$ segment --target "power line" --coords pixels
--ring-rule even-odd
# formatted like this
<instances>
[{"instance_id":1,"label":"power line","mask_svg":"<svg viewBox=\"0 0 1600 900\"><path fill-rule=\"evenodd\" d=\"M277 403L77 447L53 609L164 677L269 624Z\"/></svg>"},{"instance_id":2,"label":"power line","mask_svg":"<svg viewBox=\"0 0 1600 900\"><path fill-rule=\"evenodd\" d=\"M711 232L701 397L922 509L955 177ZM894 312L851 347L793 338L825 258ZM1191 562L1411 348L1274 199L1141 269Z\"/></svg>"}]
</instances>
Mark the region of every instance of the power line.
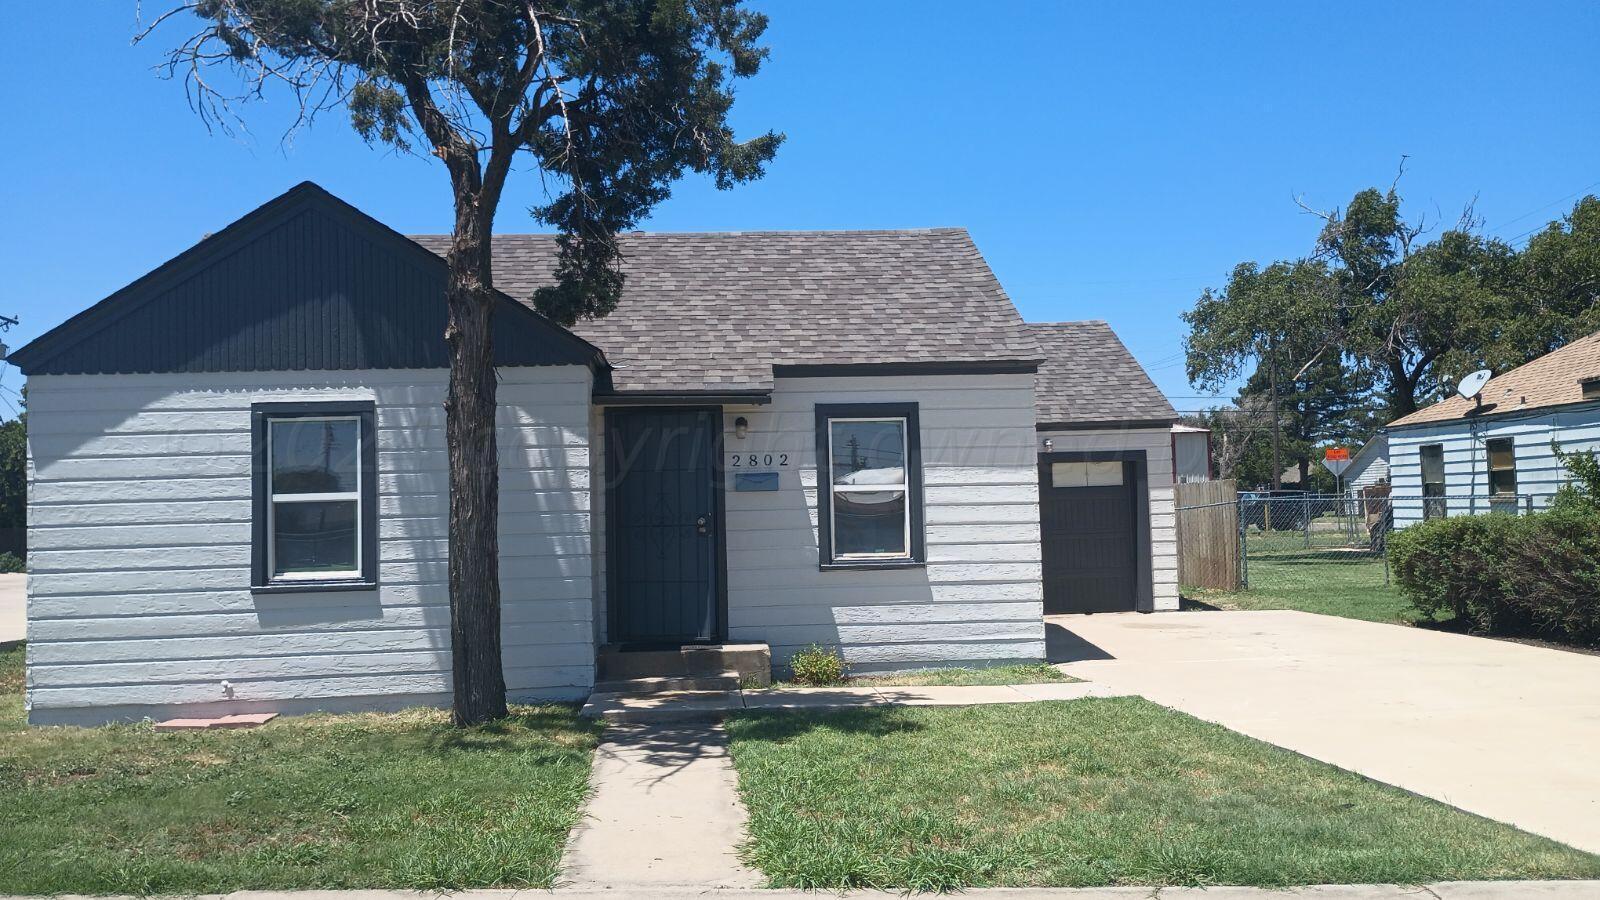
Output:
<instances>
[{"instance_id":1,"label":"power line","mask_svg":"<svg viewBox=\"0 0 1600 900\"><path fill-rule=\"evenodd\" d=\"M1544 204L1534 209L1505 221L1489 231L1491 235L1504 231L1508 226L1557 205L1575 198L1600 185L1600 181L1596 181L1567 195ZM1510 244L1545 227L1547 223L1543 223L1507 240Z\"/></svg>"}]
</instances>

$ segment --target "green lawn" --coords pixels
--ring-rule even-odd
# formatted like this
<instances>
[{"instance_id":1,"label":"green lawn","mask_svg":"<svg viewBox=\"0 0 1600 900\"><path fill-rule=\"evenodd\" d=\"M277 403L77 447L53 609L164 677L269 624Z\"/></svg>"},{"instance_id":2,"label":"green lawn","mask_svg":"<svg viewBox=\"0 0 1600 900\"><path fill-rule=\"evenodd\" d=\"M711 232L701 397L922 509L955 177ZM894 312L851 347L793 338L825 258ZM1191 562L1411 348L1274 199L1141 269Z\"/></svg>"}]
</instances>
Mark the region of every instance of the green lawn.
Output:
<instances>
[{"instance_id":1,"label":"green lawn","mask_svg":"<svg viewBox=\"0 0 1600 900\"><path fill-rule=\"evenodd\" d=\"M589 762L598 731L565 707L521 707L502 723L463 731L450 727L446 713L431 710L282 719L250 731L157 734L147 725L82 728L26 728L22 718L22 650L0 655L0 894L211 893L240 889L546 887L552 883L563 845L587 790Z\"/></svg>"},{"instance_id":2,"label":"green lawn","mask_svg":"<svg viewBox=\"0 0 1600 900\"><path fill-rule=\"evenodd\" d=\"M1600 877L1600 858L1353 775L1136 698L962 708L879 708L810 715L791 713L742 714L728 722L741 791L751 816L746 858L778 886L831 889L949 890L969 886L1037 886L1209 884L1416 883L1453 879Z\"/></svg>"},{"instance_id":3,"label":"green lawn","mask_svg":"<svg viewBox=\"0 0 1600 900\"><path fill-rule=\"evenodd\" d=\"M1281 551L1274 554L1251 556L1248 561L1249 589L1237 592L1185 589L1184 597L1225 608L1256 610L1289 609L1387 623L1415 623L1423 617L1392 584L1386 584L1383 558L1344 558L1326 553L1299 554Z\"/></svg>"},{"instance_id":4,"label":"green lawn","mask_svg":"<svg viewBox=\"0 0 1600 900\"><path fill-rule=\"evenodd\" d=\"M849 684L853 686L969 686L1076 682L1081 680L1065 674L1047 663L1004 665L978 668L964 667L941 668L887 675L864 675L850 677Z\"/></svg>"}]
</instances>

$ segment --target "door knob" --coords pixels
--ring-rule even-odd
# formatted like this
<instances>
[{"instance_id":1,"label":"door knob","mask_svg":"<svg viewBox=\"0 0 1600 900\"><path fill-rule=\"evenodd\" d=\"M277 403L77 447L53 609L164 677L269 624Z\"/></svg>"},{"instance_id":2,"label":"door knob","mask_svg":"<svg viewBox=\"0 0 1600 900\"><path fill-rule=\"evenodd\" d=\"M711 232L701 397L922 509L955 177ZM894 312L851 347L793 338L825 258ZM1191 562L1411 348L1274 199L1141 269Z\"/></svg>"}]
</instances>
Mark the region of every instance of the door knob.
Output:
<instances>
[{"instance_id":1,"label":"door knob","mask_svg":"<svg viewBox=\"0 0 1600 900\"><path fill-rule=\"evenodd\" d=\"M702 515L696 518L696 525L698 533L703 535L708 533L708 516Z\"/></svg>"}]
</instances>

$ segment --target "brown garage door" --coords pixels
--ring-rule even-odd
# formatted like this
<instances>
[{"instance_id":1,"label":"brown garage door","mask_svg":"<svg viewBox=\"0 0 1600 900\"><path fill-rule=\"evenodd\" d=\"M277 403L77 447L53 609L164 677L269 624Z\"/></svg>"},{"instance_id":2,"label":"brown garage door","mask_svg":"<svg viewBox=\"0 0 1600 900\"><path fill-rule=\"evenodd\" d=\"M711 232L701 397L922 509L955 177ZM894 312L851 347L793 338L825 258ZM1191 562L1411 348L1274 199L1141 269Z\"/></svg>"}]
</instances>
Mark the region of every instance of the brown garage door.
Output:
<instances>
[{"instance_id":1,"label":"brown garage door","mask_svg":"<svg viewBox=\"0 0 1600 900\"><path fill-rule=\"evenodd\" d=\"M1136 529L1139 519L1135 462L1120 460L1040 460L1041 528L1045 611L1049 614L1136 610L1140 586L1138 562L1139 548Z\"/></svg>"}]
</instances>

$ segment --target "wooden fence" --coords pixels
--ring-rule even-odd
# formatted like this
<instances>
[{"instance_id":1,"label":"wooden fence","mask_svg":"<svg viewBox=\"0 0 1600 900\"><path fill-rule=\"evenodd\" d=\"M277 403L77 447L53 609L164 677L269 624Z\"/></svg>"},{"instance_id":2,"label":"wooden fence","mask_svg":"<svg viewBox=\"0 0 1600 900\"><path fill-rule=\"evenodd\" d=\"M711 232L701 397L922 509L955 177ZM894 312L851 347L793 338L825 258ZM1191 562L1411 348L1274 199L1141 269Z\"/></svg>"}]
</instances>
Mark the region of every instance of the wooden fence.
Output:
<instances>
[{"instance_id":1,"label":"wooden fence","mask_svg":"<svg viewBox=\"0 0 1600 900\"><path fill-rule=\"evenodd\" d=\"M1240 587L1239 511L1235 480L1184 483L1175 485L1179 583L1183 586L1235 591Z\"/></svg>"}]
</instances>

